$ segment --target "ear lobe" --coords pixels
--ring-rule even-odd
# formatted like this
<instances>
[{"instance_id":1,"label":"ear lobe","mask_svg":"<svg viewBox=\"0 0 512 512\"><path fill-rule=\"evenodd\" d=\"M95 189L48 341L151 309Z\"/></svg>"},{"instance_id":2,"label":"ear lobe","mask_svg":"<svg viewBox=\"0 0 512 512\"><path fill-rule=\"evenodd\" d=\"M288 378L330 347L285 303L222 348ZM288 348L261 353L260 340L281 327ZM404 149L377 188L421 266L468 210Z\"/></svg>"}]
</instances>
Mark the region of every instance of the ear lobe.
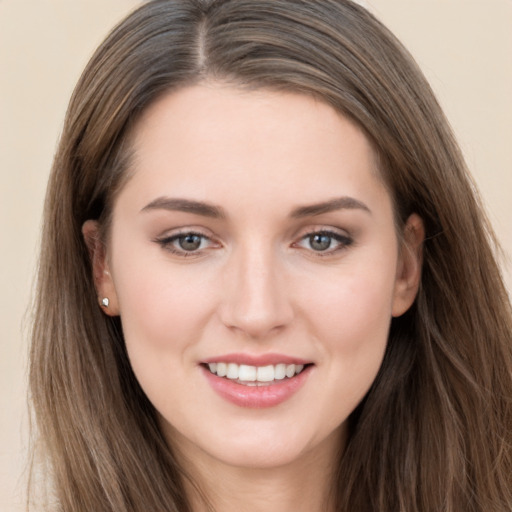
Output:
<instances>
[{"instance_id":1,"label":"ear lobe","mask_svg":"<svg viewBox=\"0 0 512 512\"><path fill-rule=\"evenodd\" d=\"M411 214L407 220L404 228L397 268L393 301L392 316L397 317L405 313L412 305L416 297L421 279L422 264L423 258L423 244L425 236L425 231L423 221L417 214Z\"/></svg>"},{"instance_id":2,"label":"ear lobe","mask_svg":"<svg viewBox=\"0 0 512 512\"><path fill-rule=\"evenodd\" d=\"M98 303L106 315L113 316L119 316L119 311L118 302L114 284L110 271L109 266L106 248L101 238L99 225L97 221L89 220L82 225L82 233L89 252L89 256L91 260L94 284L98 295Z\"/></svg>"}]
</instances>

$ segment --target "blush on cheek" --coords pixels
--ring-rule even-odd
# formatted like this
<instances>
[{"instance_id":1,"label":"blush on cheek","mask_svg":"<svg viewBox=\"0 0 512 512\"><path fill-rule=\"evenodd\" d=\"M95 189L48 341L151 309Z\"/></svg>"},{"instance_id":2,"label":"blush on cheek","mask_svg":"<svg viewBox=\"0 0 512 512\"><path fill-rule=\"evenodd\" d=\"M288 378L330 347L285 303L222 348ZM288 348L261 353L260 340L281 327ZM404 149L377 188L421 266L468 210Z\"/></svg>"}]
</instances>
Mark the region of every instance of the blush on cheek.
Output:
<instances>
[{"instance_id":1,"label":"blush on cheek","mask_svg":"<svg viewBox=\"0 0 512 512\"><path fill-rule=\"evenodd\" d=\"M380 291L364 286L359 293L353 288L345 296L345 300L330 304L330 314L326 316L327 305L318 309L318 318L322 318L322 323L316 326L316 332L323 332L324 346L327 350L331 359L339 362L335 373L339 382L338 387L342 389L344 398L355 407L367 392L374 380L382 363L387 344L391 319L388 301L383 301Z\"/></svg>"},{"instance_id":2,"label":"blush on cheek","mask_svg":"<svg viewBox=\"0 0 512 512\"><path fill-rule=\"evenodd\" d=\"M370 331L382 325L384 319L384 325L387 320L391 321L392 301L391 284L381 278L372 279L367 277L363 278L354 277L349 279L340 279L338 283L332 282L328 288L323 288L320 293L315 294L316 300L312 300L310 294L308 301L315 304L316 316L344 331L348 329L356 331L363 330Z\"/></svg>"}]
</instances>

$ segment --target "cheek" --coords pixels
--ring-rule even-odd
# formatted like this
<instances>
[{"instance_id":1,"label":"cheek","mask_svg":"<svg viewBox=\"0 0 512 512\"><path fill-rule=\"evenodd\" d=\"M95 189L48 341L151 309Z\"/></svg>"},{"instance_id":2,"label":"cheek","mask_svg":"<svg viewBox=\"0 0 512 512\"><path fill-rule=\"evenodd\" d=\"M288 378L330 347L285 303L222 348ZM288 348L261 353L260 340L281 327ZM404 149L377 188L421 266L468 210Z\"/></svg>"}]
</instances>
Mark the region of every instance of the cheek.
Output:
<instances>
[{"instance_id":1,"label":"cheek","mask_svg":"<svg viewBox=\"0 0 512 512\"><path fill-rule=\"evenodd\" d=\"M171 337L175 341L180 338L175 335L186 326L192 327L200 325L202 312L209 307L209 300L208 272L197 271L194 264L177 265L170 262L166 254L147 244L136 244L119 236L116 242L116 251L113 255L113 277L120 308L121 319L128 338L134 332L139 339L154 345L168 345Z\"/></svg>"},{"instance_id":2,"label":"cheek","mask_svg":"<svg viewBox=\"0 0 512 512\"><path fill-rule=\"evenodd\" d=\"M394 281L383 273L368 272L366 268L364 272L342 276L338 279L331 279L325 286L313 288L314 292L304 295L305 307L309 309L311 319L316 320L328 339L336 340L335 347L344 346L356 349L367 342L371 342L373 337L367 338L363 335L373 333L379 337L387 333L391 319L393 288Z\"/></svg>"},{"instance_id":3,"label":"cheek","mask_svg":"<svg viewBox=\"0 0 512 512\"><path fill-rule=\"evenodd\" d=\"M343 395L342 416L351 412L367 392L374 380L380 367L387 344L390 324L394 280L392 272L374 271L365 266L365 271L350 274L344 274L337 279L330 280L322 287L313 288L314 293L304 294L304 304L308 311L309 329L314 332L317 346L322 355L333 386L331 394L324 396L326 404L339 402L339 397Z\"/></svg>"},{"instance_id":4,"label":"cheek","mask_svg":"<svg viewBox=\"0 0 512 512\"><path fill-rule=\"evenodd\" d=\"M212 311L212 299L211 288L200 272L189 270L193 267L171 265L164 257L149 258L140 254L132 247L130 252L124 251L131 256L118 259L113 275L119 303L121 320L127 349L133 369L142 385L156 376L160 375L164 378L188 370L182 363L185 357L190 359L190 353Z\"/></svg>"},{"instance_id":5,"label":"cheek","mask_svg":"<svg viewBox=\"0 0 512 512\"><path fill-rule=\"evenodd\" d=\"M360 278L339 287L334 287L324 295L326 302L316 301L314 315L315 329L320 351L323 355L321 367L326 376L325 381L331 383L317 399L319 409L330 411L326 424L332 428L346 420L368 392L376 377L383 359L387 344L391 318L389 292L388 284L378 283L373 280Z\"/></svg>"},{"instance_id":6,"label":"cheek","mask_svg":"<svg viewBox=\"0 0 512 512\"><path fill-rule=\"evenodd\" d=\"M173 417L176 421L188 410L181 397L189 395L191 378L197 370L193 362L197 343L212 311L212 297L205 282L191 279L187 271L171 271L170 265L154 263L137 271L132 265L123 263L123 267L117 267L116 278L118 283L116 287L118 294L123 332L130 363L140 385L158 411L173 411Z\"/></svg>"}]
</instances>

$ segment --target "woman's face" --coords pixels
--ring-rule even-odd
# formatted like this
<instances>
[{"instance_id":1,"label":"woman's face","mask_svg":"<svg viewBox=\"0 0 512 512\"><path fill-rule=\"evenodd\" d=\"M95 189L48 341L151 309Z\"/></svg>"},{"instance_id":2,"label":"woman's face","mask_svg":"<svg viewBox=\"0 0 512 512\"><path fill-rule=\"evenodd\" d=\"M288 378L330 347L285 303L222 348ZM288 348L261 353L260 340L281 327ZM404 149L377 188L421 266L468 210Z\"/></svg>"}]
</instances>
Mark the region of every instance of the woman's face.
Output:
<instances>
[{"instance_id":1,"label":"woman's face","mask_svg":"<svg viewBox=\"0 0 512 512\"><path fill-rule=\"evenodd\" d=\"M243 467L273 467L293 462L312 453L335 453L345 433L346 420L371 386L383 359L391 317L402 314L414 300L419 272L421 221L412 215L404 233L410 250L403 250L397 239L390 196L380 178L371 147L362 132L328 106L303 95L260 91L248 92L218 85L188 87L162 98L148 109L136 127L131 176L116 200L106 256L97 249L94 259L96 282L100 295L111 299L107 313L121 317L128 354L137 379L160 416L162 427L171 444L186 455ZM90 221L84 227L85 238L92 240L98 226Z\"/></svg>"}]
</instances>

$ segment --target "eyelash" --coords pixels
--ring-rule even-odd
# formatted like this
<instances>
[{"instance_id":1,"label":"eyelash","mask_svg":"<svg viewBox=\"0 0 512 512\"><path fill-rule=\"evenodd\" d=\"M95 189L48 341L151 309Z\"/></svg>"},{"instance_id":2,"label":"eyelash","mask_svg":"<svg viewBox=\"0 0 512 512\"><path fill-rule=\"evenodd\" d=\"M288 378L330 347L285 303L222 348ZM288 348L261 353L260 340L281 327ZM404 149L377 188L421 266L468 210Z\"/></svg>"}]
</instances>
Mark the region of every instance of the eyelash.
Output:
<instances>
[{"instance_id":1,"label":"eyelash","mask_svg":"<svg viewBox=\"0 0 512 512\"><path fill-rule=\"evenodd\" d=\"M334 231L325 230L314 230L302 235L298 241L292 244L293 247L299 247L309 251L317 257L327 257L338 253L353 244L353 240L350 236L344 235ZM204 234L196 231L184 231L162 238L154 239L161 247L175 255L183 257L196 257L201 256L206 248L201 248L202 242L212 242L211 238ZM311 242L313 237L329 237L329 246L324 250L317 250L304 247L300 244L307 241ZM182 247L178 248L174 244L188 237L196 237L200 238L200 246L196 249L188 251ZM338 244L335 248L331 248L333 241Z\"/></svg>"},{"instance_id":2,"label":"eyelash","mask_svg":"<svg viewBox=\"0 0 512 512\"><path fill-rule=\"evenodd\" d=\"M315 230L307 233L300 238L299 242L296 242L292 245L300 247L302 242L307 241L312 242L313 237L320 236L326 237L330 239L328 247L324 250L305 249L311 251L316 257L327 257L338 253L353 244L353 239L349 236L333 231L323 229L325 230ZM338 245L334 248L331 248L333 240Z\"/></svg>"},{"instance_id":3,"label":"eyelash","mask_svg":"<svg viewBox=\"0 0 512 512\"><path fill-rule=\"evenodd\" d=\"M164 249L176 255L184 257L192 257L201 255L204 249L204 248L191 251L181 248L177 248L174 244L189 237L199 237L201 240L201 245L205 242L212 241L211 238L202 233L194 231L184 231L162 238L154 240Z\"/></svg>"}]
</instances>

